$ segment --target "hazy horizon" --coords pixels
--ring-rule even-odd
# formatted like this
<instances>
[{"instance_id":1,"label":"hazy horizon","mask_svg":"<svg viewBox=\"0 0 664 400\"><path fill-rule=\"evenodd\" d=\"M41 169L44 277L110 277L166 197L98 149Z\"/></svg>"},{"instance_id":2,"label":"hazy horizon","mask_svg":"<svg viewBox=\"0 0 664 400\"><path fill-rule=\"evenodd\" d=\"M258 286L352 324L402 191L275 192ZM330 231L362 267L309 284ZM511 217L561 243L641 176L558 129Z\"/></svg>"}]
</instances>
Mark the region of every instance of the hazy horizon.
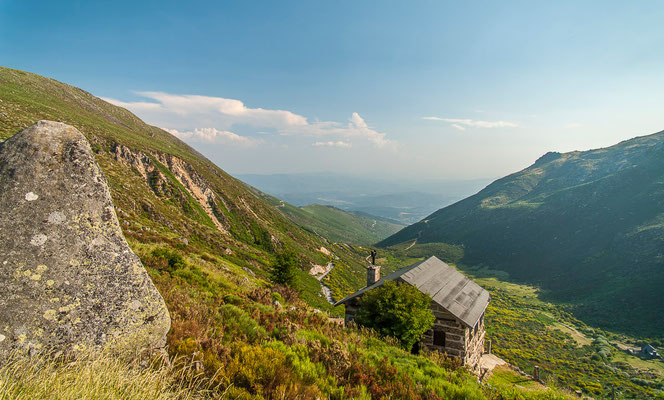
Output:
<instances>
[{"instance_id":1,"label":"hazy horizon","mask_svg":"<svg viewBox=\"0 0 664 400\"><path fill-rule=\"evenodd\" d=\"M129 109L146 122L169 130L233 175L335 171L341 173L397 179L480 179L500 177L527 167L548 151L563 152L605 147L633 137L664 130L663 100L664 30L660 23L664 10L662 2L617 3L595 2L472 2L350 2L316 3L301 1L255 5L243 2L181 4L119 1L110 6L99 3L57 3L37 1L8 1L0 3L0 64L46 76L83 88L106 100Z\"/></svg>"}]
</instances>

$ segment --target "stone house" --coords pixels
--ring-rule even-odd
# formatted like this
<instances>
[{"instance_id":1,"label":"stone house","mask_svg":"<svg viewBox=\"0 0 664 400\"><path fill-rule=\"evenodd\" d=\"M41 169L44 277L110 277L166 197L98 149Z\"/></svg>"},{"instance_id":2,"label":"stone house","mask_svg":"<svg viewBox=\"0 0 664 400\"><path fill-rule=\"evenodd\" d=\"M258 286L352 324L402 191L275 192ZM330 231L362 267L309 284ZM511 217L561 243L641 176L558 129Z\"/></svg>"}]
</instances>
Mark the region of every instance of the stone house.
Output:
<instances>
[{"instance_id":1,"label":"stone house","mask_svg":"<svg viewBox=\"0 0 664 400\"><path fill-rule=\"evenodd\" d=\"M647 357L652 358L661 358L661 357L658 352L652 345L648 344L644 344L641 349L641 354Z\"/></svg>"},{"instance_id":2,"label":"stone house","mask_svg":"<svg viewBox=\"0 0 664 400\"><path fill-rule=\"evenodd\" d=\"M459 271L435 257L430 258L398 270L380 279L380 267L372 265L367 270L367 286L334 304L345 304L345 323L353 320L360 307L360 299L365 292L381 286L386 282L395 281L399 284L410 284L432 298L431 310L436 318L433 327L424 334L419 346L442 352L460 358L464 364L474 369L478 368L479 362L484 350L485 329L484 324L484 313L490 299L489 293Z\"/></svg>"}]
</instances>

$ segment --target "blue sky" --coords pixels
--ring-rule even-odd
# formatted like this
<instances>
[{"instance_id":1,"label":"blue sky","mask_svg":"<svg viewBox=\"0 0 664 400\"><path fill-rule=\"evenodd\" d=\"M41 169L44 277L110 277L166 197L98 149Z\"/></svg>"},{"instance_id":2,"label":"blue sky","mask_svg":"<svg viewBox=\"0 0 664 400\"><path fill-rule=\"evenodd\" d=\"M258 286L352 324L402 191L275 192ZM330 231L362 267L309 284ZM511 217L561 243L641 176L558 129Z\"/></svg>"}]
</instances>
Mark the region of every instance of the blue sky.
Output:
<instances>
[{"instance_id":1,"label":"blue sky","mask_svg":"<svg viewBox=\"0 0 664 400\"><path fill-rule=\"evenodd\" d=\"M332 1L104 2L0 0L0 64L44 75L82 88L100 97L127 107L147 122L170 130L231 173L266 173L332 171L403 179L416 177L456 179L498 177L525 167L547 151L570 151L600 147L664 129L664 3L657 1L517 1L465 2L421 1Z\"/></svg>"}]
</instances>

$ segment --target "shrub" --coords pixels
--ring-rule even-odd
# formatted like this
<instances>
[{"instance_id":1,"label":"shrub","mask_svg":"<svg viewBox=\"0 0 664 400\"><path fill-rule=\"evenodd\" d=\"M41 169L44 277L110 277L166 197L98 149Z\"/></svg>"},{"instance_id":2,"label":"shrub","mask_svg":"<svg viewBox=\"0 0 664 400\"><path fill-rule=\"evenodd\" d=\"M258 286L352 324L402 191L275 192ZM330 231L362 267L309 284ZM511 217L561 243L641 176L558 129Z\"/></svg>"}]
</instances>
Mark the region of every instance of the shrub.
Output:
<instances>
[{"instance_id":1,"label":"shrub","mask_svg":"<svg viewBox=\"0 0 664 400\"><path fill-rule=\"evenodd\" d=\"M178 252L165 248L158 248L152 251L151 256L156 259L158 265L162 265L164 269L171 273L178 269L184 268L186 264L183 257ZM160 264L159 261L163 261Z\"/></svg>"},{"instance_id":2,"label":"shrub","mask_svg":"<svg viewBox=\"0 0 664 400\"><path fill-rule=\"evenodd\" d=\"M295 253L290 250L285 250L277 255L276 260L272 267L271 276L274 282L291 286L294 286L295 279L299 262Z\"/></svg>"},{"instance_id":3,"label":"shrub","mask_svg":"<svg viewBox=\"0 0 664 400\"><path fill-rule=\"evenodd\" d=\"M266 335L265 329L258 324L246 311L232 304L227 304L220 307L223 316L223 320L228 326L236 328L250 341L254 341L261 337L267 336Z\"/></svg>"},{"instance_id":4,"label":"shrub","mask_svg":"<svg viewBox=\"0 0 664 400\"><path fill-rule=\"evenodd\" d=\"M372 328L385 335L392 336L399 339L403 348L409 350L434 323L435 317L429 308L431 301L429 296L421 292L416 288L407 284L398 285L394 282L389 282L381 287L367 292L360 298L361 306L356 318L357 323Z\"/></svg>"},{"instance_id":5,"label":"shrub","mask_svg":"<svg viewBox=\"0 0 664 400\"><path fill-rule=\"evenodd\" d=\"M247 294L247 297L251 300L257 303L265 305L270 305L272 302L271 295L271 291L266 288L259 287L254 289Z\"/></svg>"},{"instance_id":6,"label":"shrub","mask_svg":"<svg viewBox=\"0 0 664 400\"><path fill-rule=\"evenodd\" d=\"M272 291L271 296L272 301L277 301L283 305L285 302L283 296L278 292L273 292Z\"/></svg>"},{"instance_id":7,"label":"shrub","mask_svg":"<svg viewBox=\"0 0 664 400\"><path fill-rule=\"evenodd\" d=\"M280 284L277 284L272 287L273 292L279 293L287 303L294 303L300 300L299 296L298 291L288 286Z\"/></svg>"},{"instance_id":8,"label":"shrub","mask_svg":"<svg viewBox=\"0 0 664 400\"><path fill-rule=\"evenodd\" d=\"M228 293L223 296L222 299L225 304L230 304L239 305L243 303L243 302L242 298L232 293Z\"/></svg>"},{"instance_id":9,"label":"shrub","mask_svg":"<svg viewBox=\"0 0 664 400\"><path fill-rule=\"evenodd\" d=\"M188 268L179 268L172 272L172 276L176 276L181 278L187 282L193 285L197 285L203 288L210 288L211 286L209 278L209 275L196 266L193 265Z\"/></svg>"}]
</instances>

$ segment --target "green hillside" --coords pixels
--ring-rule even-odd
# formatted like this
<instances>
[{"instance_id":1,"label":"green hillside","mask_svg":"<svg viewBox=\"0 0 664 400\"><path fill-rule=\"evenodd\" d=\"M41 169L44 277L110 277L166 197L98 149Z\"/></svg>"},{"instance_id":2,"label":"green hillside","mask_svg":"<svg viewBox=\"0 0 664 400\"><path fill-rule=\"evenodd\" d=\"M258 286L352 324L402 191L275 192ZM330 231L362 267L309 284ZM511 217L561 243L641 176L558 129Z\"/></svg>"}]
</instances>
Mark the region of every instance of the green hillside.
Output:
<instances>
[{"instance_id":1,"label":"green hillside","mask_svg":"<svg viewBox=\"0 0 664 400\"><path fill-rule=\"evenodd\" d=\"M508 272L513 280L529 282L549 290L553 299L576 304L575 312L585 320L602 326L642 335L661 335L664 322L656 317L664 306L664 297L660 296L664 280L664 131L651 135L632 139L607 148L581 152L547 153L528 168L496 181L477 194L438 211L421 221L404 229L380 243L386 246L417 240L418 244L441 242L464 246L464 255L461 262L466 265L483 265Z\"/></svg>"},{"instance_id":2,"label":"green hillside","mask_svg":"<svg viewBox=\"0 0 664 400\"><path fill-rule=\"evenodd\" d=\"M125 109L109 104L82 90L56 81L25 72L1 68L0 76L0 141L41 119L46 119L65 122L78 128L91 142L96 157L108 180L121 223L127 238L155 244L166 243L180 246L186 241L185 249L200 248L263 276L275 253L287 248L295 250L302 259L301 287L306 288L303 295L320 308L329 309L329 305L319 294L320 284L306 273L312 264L326 264L331 257L318 250L327 244L323 239L300 228L247 188L245 184L233 178L186 144L163 130L146 124ZM360 264L364 260L342 247L331 249L349 265Z\"/></svg>"},{"instance_id":3,"label":"green hillside","mask_svg":"<svg viewBox=\"0 0 664 400\"><path fill-rule=\"evenodd\" d=\"M360 245L369 245L384 239L402 229L403 225L378 217L367 214L348 212L332 206L315 204L302 207L297 207L256 190L256 193L280 211L291 221L310 232L336 242L354 243Z\"/></svg>"},{"instance_id":4,"label":"green hillside","mask_svg":"<svg viewBox=\"0 0 664 400\"><path fill-rule=\"evenodd\" d=\"M436 353L417 357L401 349L393 339L380 337L364 329L344 328L329 320L327 314L313 308L333 311L320 294L320 283L306 273L312 265L335 261L335 269L355 278L365 259L353 246L337 245L297 226L272 205L167 132L147 125L124 109L109 104L80 89L36 75L0 67L0 142L42 118L70 123L85 134L108 181L121 225L130 246L140 257L167 304L173 324L168 335L168 350L175 363L171 366L153 365L153 369L114 358L90 362L83 360L63 363L56 359L11 362L0 366L0 398L122 398L345 399L396 398L421 399L520 399L525 398L562 399L570 397L557 390L523 390L508 383L489 387L478 384L476 377ZM268 271L278 252L294 249L301 265L293 287L272 284Z\"/></svg>"}]
</instances>

